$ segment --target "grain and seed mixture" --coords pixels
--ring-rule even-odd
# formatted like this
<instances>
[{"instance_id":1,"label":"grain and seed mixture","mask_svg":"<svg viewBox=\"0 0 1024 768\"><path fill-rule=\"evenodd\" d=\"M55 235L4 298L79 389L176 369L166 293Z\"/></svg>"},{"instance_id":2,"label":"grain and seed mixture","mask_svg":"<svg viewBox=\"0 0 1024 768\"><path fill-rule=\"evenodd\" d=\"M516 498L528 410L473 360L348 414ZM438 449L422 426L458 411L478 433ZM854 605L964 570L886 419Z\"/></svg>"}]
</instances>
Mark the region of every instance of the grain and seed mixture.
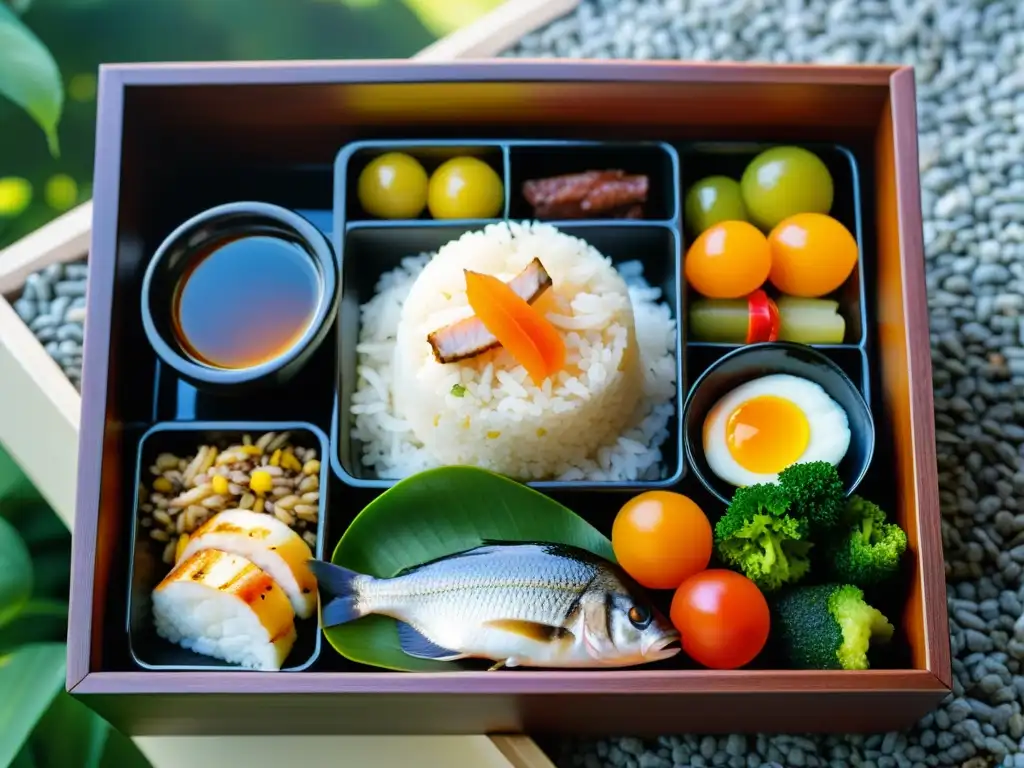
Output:
<instances>
[{"instance_id":1,"label":"grain and seed mixture","mask_svg":"<svg viewBox=\"0 0 1024 768\"><path fill-rule=\"evenodd\" d=\"M164 545L162 560L169 565L174 564L187 545L188 537L208 519L223 510L239 508L273 515L299 533L311 548L316 545L319 516L320 489L319 476L321 464L315 449L291 445L289 432L268 432L254 439L246 433L240 442L221 449L214 445L201 445L194 454L182 457L169 453L160 453L147 471L151 481L139 484L141 525L148 530L151 539Z\"/></svg>"}]
</instances>

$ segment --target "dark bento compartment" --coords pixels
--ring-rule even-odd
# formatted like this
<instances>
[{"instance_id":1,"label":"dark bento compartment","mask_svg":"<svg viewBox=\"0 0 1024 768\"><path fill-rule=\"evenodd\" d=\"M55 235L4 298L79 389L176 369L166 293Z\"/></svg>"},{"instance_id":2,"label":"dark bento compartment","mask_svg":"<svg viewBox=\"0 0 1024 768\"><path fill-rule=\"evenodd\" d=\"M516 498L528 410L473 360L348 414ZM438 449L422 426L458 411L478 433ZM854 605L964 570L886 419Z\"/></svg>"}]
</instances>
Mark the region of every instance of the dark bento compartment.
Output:
<instances>
[{"instance_id":1,"label":"dark bento compartment","mask_svg":"<svg viewBox=\"0 0 1024 768\"><path fill-rule=\"evenodd\" d=\"M435 222L443 227L455 221L434 219L426 208L417 218L389 220L378 218L364 211L358 199L357 186L360 173L375 158L391 151L407 154L420 162L428 176L444 162L457 156L472 156L484 162L494 170L503 183L505 201L497 216L476 221L496 220L507 216L509 196L507 149L503 143L494 141L409 140L367 141L347 143L338 154L335 163L335 224L362 221L378 223Z\"/></svg>"},{"instance_id":2,"label":"dark bento compartment","mask_svg":"<svg viewBox=\"0 0 1024 768\"><path fill-rule=\"evenodd\" d=\"M842 145L811 142L696 142L679 146L681 172L679 194L683 201L694 183L710 175L723 175L739 181L748 163L761 152L776 146L798 146L816 154L826 166L833 180L834 197L830 215L846 227L856 240L858 248L858 261L851 275L838 290L825 297L839 301L839 311L846 323L844 345L863 346L867 344L868 332L867 297L864 261L873 258L873 252L866 252L863 228L861 176L854 153ZM687 248L695 238L684 220L685 243ZM778 294L769 282L764 287L770 296ZM813 344L814 347L835 346ZM693 292L686 288L688 296Z\"/></svg>"},{"instance_id":3,"label":"dark bento compartment","mask_svg":"<svg viewBox=\"0 0 1024 768\"><path fill-rule=\"evenodd\" d=\"M343 245L339 246L342 262L342 292L338 315L338 368L339 386L332 426L331 465L345 484L360 488L387 488L397 483L397 479L381 478L362 465L362 446L352 436L351 400L358 380L356 347L360 329L360 306L370 299L381 275L399 266L403 259L423 253L434 252L446 243L480 227L463 223L446 226L390 226L386 223L359 223L346 228ZM682 300L678 288L680 258L678 231L665 225L573 222L559 227L567 234L584 239L617 265L636 260L643 265L643 278L650 286L659 288L677 324L682 312ZM683 393L683 361L681 336L677 326L675 414L669 425L670 435L662 446L664 471L660 479L629 481L532 481L526 484L538 489L569 491L588 489L613 490L638 490L669 487L678 483L685 473L682 451L680 411Z\"/></svg>"},{"instance_id":4,"label":"dark bento compartment","mask_svg":"<svg viewBox=\"0 0 1024 768\"><path fill-rule=\"evenodd\" d=\"M153 476L149 469L160 453L168 452L182 458L194 454L200 445L213 444L221 448L240 441L245 433L255 439L267 432L289 432L291 445L316 449L320 462L318 516L315 547L311 547L316 558L323 559L326 547L328 523L329 472L326 457L329 448L328 437L315 425L303 422L225 422L164 422L153 425L138 440L132 482L131 527L127 603L127 622L128 646L132 661L141 668L154 671L191 671L215 669L219 671L251 671L216 658L205 656L171 643L158 635L153 625L150 596L153 590L174 566L163 563L162 554L167 543L153 539L141 522L140 484L151 485ZM302 671L312 666L320 655L322 639L316 616L305 620L295 619L297 637L292 649L281 668L282 672Z\"/></svg>"},{"instance_id":5,"label":"dark bento compartment","mask_svg":"<svg viewBox=\"0 0 1024 768\"><path fill-rule=\"evenodd\" d=\"M509 143L509 183L506 192L509 202L509 219L535 219L554 222L566 220L555 217L538 217L522 193L523 184L527 181L589 171L620 170L628 175L641 174L648 176L648 198L644 206L644 217L637 220L623 220L637 223L666 221L673 222L678 218L680 204L678 155L671 145L658 142L520 141ZM594 216L598 220L615 220L610 216Z\"/></svg>"}]
</instances>

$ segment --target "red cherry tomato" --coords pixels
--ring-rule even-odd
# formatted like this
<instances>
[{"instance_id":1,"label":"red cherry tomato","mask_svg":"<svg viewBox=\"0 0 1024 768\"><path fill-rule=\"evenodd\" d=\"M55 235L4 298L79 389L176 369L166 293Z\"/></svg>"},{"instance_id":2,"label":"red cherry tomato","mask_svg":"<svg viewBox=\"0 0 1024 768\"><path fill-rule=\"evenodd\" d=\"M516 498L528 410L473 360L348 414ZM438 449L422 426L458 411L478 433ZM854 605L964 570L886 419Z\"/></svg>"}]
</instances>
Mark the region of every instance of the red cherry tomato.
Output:
<instances>
[{"instance_id":1,"label":"red cherry tomato","mask_svg":"<svg viewBox=\"0 0 1024 768\"><path fill-rule=\"evenodd\" d=\"M762 650L768 638L770 626L770 614L766 599L753 582L738 572L721 569L709 569L693 575L682 583L674 595L670 610L671 620L680 633L682 648L694 661L713 669L733 669L741 667L753 660Z\"/></svg>"},{"instance_id":2,"label":"red cherry tomato","mask_svg":"<svg viewBox=\"0 0 1024 768\"><path fill-rule=\"evenodd\" d=\"M748 304L749 322L746 343L769 342L777 340L780 327L780 315L776 304L762 289L758 289L748 295Z\"/></svg>"}]
</instances>

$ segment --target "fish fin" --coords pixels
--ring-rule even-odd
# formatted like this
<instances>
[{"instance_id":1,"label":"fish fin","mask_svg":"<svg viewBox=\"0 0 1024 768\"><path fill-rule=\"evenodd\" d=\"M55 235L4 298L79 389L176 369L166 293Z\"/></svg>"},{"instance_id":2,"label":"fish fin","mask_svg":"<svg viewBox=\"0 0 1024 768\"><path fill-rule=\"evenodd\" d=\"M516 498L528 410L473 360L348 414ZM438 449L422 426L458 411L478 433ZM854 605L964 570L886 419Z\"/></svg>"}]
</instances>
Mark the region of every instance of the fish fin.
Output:
<instances>
[{"instance_id":1,"label":"fish fin","mask_svg":"<svg viewBox=\"0 0 1024 768\"><path fill-rule=\"evenodd\" d=\"M487 671L495 671L499 670L505 666L507 660L500 660L489 668Z\"/></svg>"},{"instance_id":2,"label":"fish fin","mask_svg":"<svg viewBox=\"0 0 1024 768\"><path fill-rule=\"evenodd\" d=\"M531 640L542 642L555 642L574 636L571 631L563 627L524 620L510 619L498 619L484 622L484 626L516 634Z\"/></svg>"},{"instance_id":3,"label":"fish fin","mask_svg":"<svg viewBox=\"0 0 1024 768\"><path fill-rule=\"evenodd\" d=\"M358 605L358 597L355 580L361 575L351 570L325 561L311 559L306 562L317 581L322 596L327 594L333 598L322 607L321 625L325 628L347 623L363 616L364 612Z\"/></svg>"},{"instance_id":4,"label":"fish fin","mask_svg":"<svg viewBox=\"0 0 1024 768\"><path fill-rule=\"evenodd\" d=\"M396 621L401 649L408 655L417 658L441 661L453 661L466 657L463 653L441 647L427 638L419 631L407 623Z\"/></svg>"}]
</instances>

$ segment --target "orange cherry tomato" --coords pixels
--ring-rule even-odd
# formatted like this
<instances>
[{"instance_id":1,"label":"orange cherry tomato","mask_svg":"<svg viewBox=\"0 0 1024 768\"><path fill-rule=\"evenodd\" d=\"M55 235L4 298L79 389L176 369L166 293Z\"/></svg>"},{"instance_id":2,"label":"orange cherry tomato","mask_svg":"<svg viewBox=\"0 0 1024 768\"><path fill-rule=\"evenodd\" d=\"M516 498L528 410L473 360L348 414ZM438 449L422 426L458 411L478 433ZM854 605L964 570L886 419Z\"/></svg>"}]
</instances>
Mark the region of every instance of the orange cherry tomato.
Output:
<instances>
[{"instance_id":1,"label":"orange cherry tomato","mask_svg":"<svg viewBox=\"0 0 1024 768\"><path fill-rule=\"evenodd\" d=\"M771 251L771 265L769 278L772 284L783 293L798 297L815 298L827 295L841 286L853 271L858 259L858 249L855 237L838 221L829 215L818 213L800 213L784 219L770 233L768 239Z\"/></svg>"},{"instance_id":2,"label":"orange cherry tomato","mask_svg":"<svg viewBox=\"0 0 1024 768\"><path fill-rule=\"evenodd\" d=\"M616 559L625 571L640 584L650 589L675 589L687 578L707 567L712 553L712 528L706 516L697 504L684 495L668 491L649 491L634 497L621 508L613 523L611 541Z\"/></svg>"},{"instance_id":3,"label":"orange cherry tomato","mask_svg":"<svg viewBox=\"0 0 1024 768\"><path fill-rule=\"evenodd\" d=\"M699 293L708 298L740 298L762 286L768 277L771 266L771 254L767 239L761 231L748 222L735 220L718 223L705 230L691 245L686 254L684 262L684 272L687 282Z\"/></svg>"},{"instance_id":4,"label":"orange cherry tomato","mask_svg":"<svg viewBox=\"0 0 1024 768\"><path fill-rule=\"evenodd\" d=\"M768 638L770 627L770 614L767 600L753 582L741 574L730 570L710 569L693 575L679 586L672 600L670 611L671 620L680 633L682 649L695 661L711 669L734 669L746 665L760 653Z\"/></svg>"}]
</instances>

